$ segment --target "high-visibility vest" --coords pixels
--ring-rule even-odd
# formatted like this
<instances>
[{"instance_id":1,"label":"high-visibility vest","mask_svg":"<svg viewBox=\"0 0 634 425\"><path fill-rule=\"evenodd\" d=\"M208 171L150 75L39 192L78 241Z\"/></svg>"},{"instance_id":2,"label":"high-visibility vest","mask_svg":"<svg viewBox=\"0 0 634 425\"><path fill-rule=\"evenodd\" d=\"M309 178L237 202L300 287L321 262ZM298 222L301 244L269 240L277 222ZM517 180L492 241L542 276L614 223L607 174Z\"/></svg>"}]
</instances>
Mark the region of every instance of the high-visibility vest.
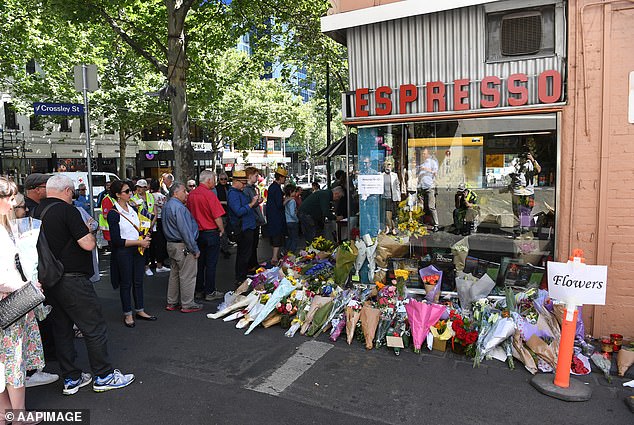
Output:
<instances>
[{"instance_id":1,"label":"high-visibility vest","mask_svg":"<svg viewBox=\"0 0 634 425\"><path fill-rule=\"evenodd\" d=\"M109 226L107 220L107 215L110 210L114 207L114 199L110 195L106 195L103 199L101 205L101 212L99 216L99 229L102 230L103 236L105 240L110 241Z\"/></svg>"},{"instance_id":2,"label":"high-visibility vest","mask_svg":"<svg viewBox=\"0 0 634 425\"><path fill-rule=\"evenodd\" d=\"M132 196L131 200L136 206L140 222L140 228L144 233L148 233L151 229L150 230L151 223L154 217L154 196L150 193L146 191L145 195L145 199L143 199L137 194Z\"/></svg>"}]
</instances>

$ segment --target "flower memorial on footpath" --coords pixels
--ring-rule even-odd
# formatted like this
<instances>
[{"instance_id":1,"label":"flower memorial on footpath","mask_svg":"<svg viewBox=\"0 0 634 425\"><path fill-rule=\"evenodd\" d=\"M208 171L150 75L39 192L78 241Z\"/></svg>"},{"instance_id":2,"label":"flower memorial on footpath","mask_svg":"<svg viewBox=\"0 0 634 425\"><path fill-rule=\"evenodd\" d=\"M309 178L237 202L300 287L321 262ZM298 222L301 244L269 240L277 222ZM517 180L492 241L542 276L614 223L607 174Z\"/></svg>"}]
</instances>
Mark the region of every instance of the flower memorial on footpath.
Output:
<instances>
[{"instance_id":1,"label":"flower memorial on footpath","mask_svg":"<svg viewBox=\"0 0 634 425\"><path fill-rule=\"evenodd\" d=\"M234 322L236 328L246 329L245 335L255 331L259 325L268 328L280 324L288 338L298 334L316 338L325 332L333 343L343 335L349 346L356 339L369 350L386 347L398 355L404 349L411 347L415 353L433 349L443 351L448 349L473 359L474 368L490 358L505 362L513 369L518 359L531 374L554 371L557 365L557 354L561 333L562 307L551 300L544 289L500 287L486 274L479 278L459 271L454 275L456 292L440 292L444 272L432 265L419 269L417 273L397 268L388 272L383 267L402 245L397 237L380 234L377 238L367 238L337 245L320 237L297 255L287 254L276 267L259 269L234 292L227 293L216 314L207 314L208 318ZM589 374L593 364L610 379L611 356L584 340L584 328L581 320L578 326L571 368L572 374ZM624 345L619 361L619 372L624 374L634 361L634 349ZM351 276L360 274L369 265L376 267L373 284L355 283ZM408 283L418 278L424 289L408 288Z\"/></svg>"}]
</instances>

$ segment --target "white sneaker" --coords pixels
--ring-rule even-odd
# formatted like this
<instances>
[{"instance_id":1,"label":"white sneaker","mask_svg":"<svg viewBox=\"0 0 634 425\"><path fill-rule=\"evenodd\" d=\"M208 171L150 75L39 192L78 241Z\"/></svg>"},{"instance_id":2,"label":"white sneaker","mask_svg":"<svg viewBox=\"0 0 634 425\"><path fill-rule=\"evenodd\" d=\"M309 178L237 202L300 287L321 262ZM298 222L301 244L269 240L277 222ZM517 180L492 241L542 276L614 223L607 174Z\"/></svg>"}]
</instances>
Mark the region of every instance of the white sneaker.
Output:
<instances>
[{"instance_id":1,"label":"white sneaker","mask_svg":"<svg viewBox=\"0 0 634 425\"><path fill-rule=\"evenodd\" d=\"M156 268L156 272L158 273L169 272L171 271L170 268L168 268L164 266L163 266L159 268Z\"/></svg>"},{"instance_id":2,"label":"white sneaker","mask_svg":"<svg viewBox=\"0 0 634 425\"><path fill-rule=\"evenodd\" d=\"M33 387L37 386L50 384L57 381L60 377L56 374L53 374L42 371L38 371L30 376L26 377L25 387Z\"/></svg>"},{"instance_id":3,"label":"white sneaker","mask_svg":"<svg viewBox=\"0 0 634 425\"><path fill-rule=\"evenodd\" d=\"M150 270L149 268L145 270L145 274L148 276L153 276L154 274L151 269Z\"/></svg>"}]
</instances>

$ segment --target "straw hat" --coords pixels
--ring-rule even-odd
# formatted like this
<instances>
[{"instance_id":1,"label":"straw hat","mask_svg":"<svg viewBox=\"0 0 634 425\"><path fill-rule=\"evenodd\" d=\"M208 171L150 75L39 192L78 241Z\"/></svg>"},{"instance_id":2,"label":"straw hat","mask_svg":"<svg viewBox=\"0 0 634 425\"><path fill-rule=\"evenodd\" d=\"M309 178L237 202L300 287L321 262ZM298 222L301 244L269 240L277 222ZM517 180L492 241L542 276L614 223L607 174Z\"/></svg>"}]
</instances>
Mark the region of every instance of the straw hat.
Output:
<instances>
[{"instance_id":1,"label":"straw hat","mask_svg":"<svg viewBox=\"0 0 634 425\"><path fill-rule=\"evenodd\" d=\"M246 181L247 179L246 172L243 170L238 170L233 172L232 177L235 180L242 180Z\"/></svg>"},{"instance_id":2,"label":"straw hat","mask_svg":"<svg viewBox=\"0 0 634 425\"><path fill-rule=\"evenodd\" d=\"M275 173L285 177L289 176L288 175L288 171L282 167L281 166L277 166L279 167L275 170Z\"/></svg>"}]
</instances>

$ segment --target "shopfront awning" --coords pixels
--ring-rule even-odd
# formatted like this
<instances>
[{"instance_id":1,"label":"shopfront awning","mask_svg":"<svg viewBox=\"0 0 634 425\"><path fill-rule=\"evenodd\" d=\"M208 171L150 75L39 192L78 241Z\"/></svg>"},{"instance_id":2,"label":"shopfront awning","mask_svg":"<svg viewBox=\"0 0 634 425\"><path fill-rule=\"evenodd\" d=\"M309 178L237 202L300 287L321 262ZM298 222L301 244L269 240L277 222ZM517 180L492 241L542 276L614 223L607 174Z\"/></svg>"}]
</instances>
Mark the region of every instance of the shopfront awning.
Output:
<instances>
[{"instance_id":1,"label":"shopfront awning","mask_svg":"<svg viewBox=\"0 0 634 425\"><path fill-rule=\"evenodd\" d=\"M330 145L319 151L314 156L321 157L325 157L342 156L346 155L346 136L336 141ZM357 135L352 132L349 136L349 155L357 155Z\"/></svg>"}]
</instances>

